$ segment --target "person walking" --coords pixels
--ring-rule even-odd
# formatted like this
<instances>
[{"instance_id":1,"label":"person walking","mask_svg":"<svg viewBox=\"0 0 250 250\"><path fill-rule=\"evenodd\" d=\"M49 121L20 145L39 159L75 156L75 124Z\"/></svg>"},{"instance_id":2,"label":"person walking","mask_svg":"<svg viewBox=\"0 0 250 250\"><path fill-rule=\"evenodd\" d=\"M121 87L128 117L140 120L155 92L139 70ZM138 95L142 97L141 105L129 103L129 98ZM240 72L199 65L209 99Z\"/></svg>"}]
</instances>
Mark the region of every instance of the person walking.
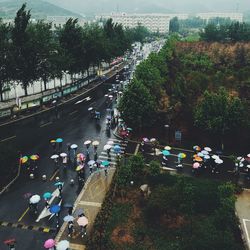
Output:
<instances>
[{"instance_id":1,"label":"person walking","mask_svg":"<svg viewBox=\"0 0 250 250\"><path fill-rule=\"evenodd\" d=\"M62 161L64 169L67 169L67 160L68 162L67 156L65 157L63 157L63 161Z\"/></svg>"},{"instance_id":2,"label":"person walking","mask_svg":"<svg viewBox=\"0 0 250 250\"><path fill-rule=\"evenodd\" d=\"M58 195L59 199L62 199L62 188L63 188L62 184L59 184L58 187L59 193L59 197Z\"/></svg>"},{"instance_id":3,"label":"person walking","mask_svg":"<svg viewBox=\"0 0 250 250\"><path fill-rule=\"evenodd\" d=\"M49 205L48 199L45 199L45 208L48 209L50 208L50 203Z\"/></svg>"},{"instance_id":4,"label":"person walking","mask_svg":"<svg viewBox=\"0 0 250 250\"><path fill-rule=\"evenodd\" d=\"M68 224L68 237L72 237L73 236L74 228L73 221L69 221Z\"/></svg>"}]
</instances>

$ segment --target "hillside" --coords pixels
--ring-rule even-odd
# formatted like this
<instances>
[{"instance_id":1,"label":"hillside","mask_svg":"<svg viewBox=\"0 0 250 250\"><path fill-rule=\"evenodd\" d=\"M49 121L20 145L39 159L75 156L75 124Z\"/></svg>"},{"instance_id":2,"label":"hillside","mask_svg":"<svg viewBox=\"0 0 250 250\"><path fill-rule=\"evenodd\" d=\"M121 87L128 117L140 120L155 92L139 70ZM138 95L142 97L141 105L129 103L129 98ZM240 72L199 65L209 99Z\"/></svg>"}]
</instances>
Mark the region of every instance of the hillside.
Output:
<instances>
[{"instance_id":1,"label":"hillside","mask_svg":"<svg viewBox=\"0 0 250 250\"><path fill-rule=\"evenodd\" d=\"M0 1L0 17L5 18L12 18L15 16L16 12L21 6L22 4L26 2L27 4L27 8L31 10L32 18L38 18L43 19L41 18L46 18L46 16L67 16L80 17L80 15L60 7L45 1L41 0L25 0L27 1L21 0L7 0L3 1Z\"/></svg>"}]
</instances>

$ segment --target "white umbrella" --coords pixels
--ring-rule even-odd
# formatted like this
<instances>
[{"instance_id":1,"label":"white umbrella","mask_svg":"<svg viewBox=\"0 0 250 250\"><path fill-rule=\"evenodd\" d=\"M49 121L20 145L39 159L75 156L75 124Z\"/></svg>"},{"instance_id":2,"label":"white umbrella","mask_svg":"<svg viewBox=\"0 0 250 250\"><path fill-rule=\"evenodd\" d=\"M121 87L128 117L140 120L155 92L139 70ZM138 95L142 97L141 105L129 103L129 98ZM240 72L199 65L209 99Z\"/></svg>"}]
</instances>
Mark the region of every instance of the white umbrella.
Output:
<instances>
[{"instance_id":1,"label":"white umbrella","mask_svg":"<svg viewBox=\"0 0 250 250\"><path fill-rule=\"evenodd\" d=\"M219 158L218 157L215 161L215 163L220 164L224 163L223 162L223 160Z\"/></svg>"},{"instance_id":2,"label":"white umbrella","mask_svg":"<svg viewBox=\"0 0 250 250\"><path fill-rule=\"evenodd\" d=\"M250 169L250 165L247 165L247 168Z\"/></svg>"},{"instance_id":3,"label":"white umbrella","mask_svg":"<svg viewBox=\"0 0 250 250\"><path fill-rule=\"evenodd\" d=\"M94 160L90 160L89 162L88 160L88 165L91 166L96 163L95 162Z\"/></svg>"},{"instance_id":4,"label":"white umbrella","mask_svg":"<svg viewBox=\"0 0 250 250\"><path fill-rule=\"evenodd\" d=\"M208 155L204 155L204 159L208 160L209 158L210 160L210 156Z\"/></svg>"},{"instance_id":5,"label":"white umbrella","mask_svg":"<svg viewBox=\"0 0 250 250\"><path fill-rule=\"evenodd\" d=\"M70 244L70 242L66 240L63 240L57 243L59 244L56 245L56 249L59 250L67 250L69 248Z\"/></svg>"},{"instance_id":6,"label":"white umbrella","mask_svg":"<svg viewBox=\"0 0 250 250\"><path fill-rule=\"evenodd\" d=\"M71 149L75 149L79 147L77 146L79 145L73 144L69 147L71 147Z\"/></svg>"},{"instance_id":7,"label":"white umbrella","mask_svg":"<svg viewBox=\"0 0 250 250\"><path fill-rule=\"evenodd\" d=\"M242 156L238 156L240 157L237 157L237 160L242 162L243 160L244 162L244 158Z\"/></svg>"},{"instance_id":8,"label":"white umbrella","mask_svg":"<svg viewBox=\"0 0 250 250\"><path fill-rule=\"evenodd\" d=\"M106 97L108 97L108 94L103 95Z\"/></svg>"},{"instance_id":9,"label":"white umbrella","mask_svg":"<svg viewBox=\"0 0 250 250\"><path fill-rule=\"evenodd\" d=\"M249 157L250 159L250 153L246 155L248 156L246 157Z\"/></svg>"},{"instance_id":10,"label":"white umbrella","mask_svg":"<svg viewBox=\"0 0 250 250\"><path fill-rule=\"evenodd\" d=\"M212 150L210 147L206 147L203 149L209 152L213 151Z\"/></svg>"},{"instance_id":11,"label":"white umbrella","mask_svg":"<svg viewBox=\"0 0 250 250\"><path fill-rule=\"evenodd\" d=\"M156 138L152 138L151 137L150 142L155 142L156 140Z\"/></svg>"},{"instance_id":12,"label":"white umbrella","mask_svg":"<svg viewBox=\"0 0 250 250\"><path fill-rule=\"evenodd\" d=\"M93 141L92 144L93 146L97 146L101 143L98 141Z\"/></svg>"},{"instance_id":13,"label":"white umbrella","mask_svg":"<svg viewBox=\"0 0 250 250\"><path fill-rule=\"evenodd\" d=\"M112 148L112 146L108 144L107 143L104 147L104 150L108 150Z\"/></svg>"},{"instance_id":14,"label":"white umbrella","mask_svg":"<svg viewBox=\"0 0 250 250\"><path fill-rule=\"evenodd\" d=\"M89 107L88 110L88 111L92 111L93 109L93 107Z\"/></svg>"},{"instance_id":15,"label":"white umbrella","mask_svg":"<svg viewBox=\"0 0 250 250\"><path fill-rule=\"evenodd\" d=\"M212 158L216 160L217 159L220 157L217 155L212 155Z\"/></svg>"},{"instance_id":16,"label":"white umbrella","mask_svg":"<svg viewBox=\"0 0 250 250\"><path fill-rule=\"evenodd\" d=\"M113 95L110 95L107 97L112 98L113 98Z\"/></svg>"},{"instance_id":17,"label":"white umbrella","mask_svg":"<svg viewBox=\"0 0 250 250\"><path fill-rule=\"evenodd\" d=\"M65 222L69 222L74 220L75 219L72 215L68 215L63 218L63 219Z\"/></svg>"},{"instance_id":18,"label":"white umbrella","mask_svg":"<svg viewBox=\"0 0 250 250\"><path fill-rule=\"evenodd\" d=\"M60 158L59 157L59 155L55 154L56 155L53 155L49 158L54 159Z\"/></svg>"},{"instance_id":19,"label":"white umbrella","mask_svg":"<svg viewBox=\"0 0 250 250\"><path fill-rule=\"evenodd\" d=\"M33 195L32 197L31 195L30 202L32 204L37 204L41 199L39 195Z\"/></svg>"},{"instance_id":20,"label":"white umbrella","mask_svg":"<svg viewBox=\"0 0 250 250\"><path fill-rule=\"evenodd\" d=\"M144 184L140 186L140 189L144 192L148 189L148 185L146 184Z\"/></svg>"},{"instance_id":21,"label":"white umbrella","mask_svg":"<svg viewBox=\"0 0 250 250\"><path fill-rule=\"evenodd\" d=\"M86 140L84 143L84 145L88 145L91 144L91 140Z\"/></svg>"},{"instance_id":22,"label":"white umbrella","mask_svg":"<svg viewBox=\"0 0 250 250\"><path fill-rule=\"evenodd\" d=\"M208 151L204 150L203 150L200 152L204 155L208 155L210 153Z\"/></svg>"},{"instance_id":23,"label":"white umbrella","mask_svg":"<svg viewBox=\"0 0 250 250\"><path fill-rule=\"evenodd\" d=\"M77 221L77 222L79 226L83 226L83 227L87 225L88 223L88 219L84 216L80 217L79 217Z\"/></svg>"},{"instance_id":24,"label":"white umbrella","mask_svg":"<svg viewBox=\"0 0 250 250\"><path fill-rule=\"evenodd\" d=\"M171 147L169 146L165 146L164 149L169 151L170 149L171 151Z\"/></svg>"},{"instance_id":25,"label":"white umbrella","mask_svg":"<svg viewBox=\"0 0 250 250\"><path fill-rule=\"evenodd\" d=\"M112 141L108 141L107 144L110 145L114 144L114 142Z\"/></svg>"},{"instance_id":26,"label":"white umbrella","mask_svg":"<svg viewBox=\"0 0 250 250\"><path fill-rule=\"evenodd\" d=\"M67 154L65 153L61 153L60 156L63 157L67 157Z\"/></svg>"}]
</instances>

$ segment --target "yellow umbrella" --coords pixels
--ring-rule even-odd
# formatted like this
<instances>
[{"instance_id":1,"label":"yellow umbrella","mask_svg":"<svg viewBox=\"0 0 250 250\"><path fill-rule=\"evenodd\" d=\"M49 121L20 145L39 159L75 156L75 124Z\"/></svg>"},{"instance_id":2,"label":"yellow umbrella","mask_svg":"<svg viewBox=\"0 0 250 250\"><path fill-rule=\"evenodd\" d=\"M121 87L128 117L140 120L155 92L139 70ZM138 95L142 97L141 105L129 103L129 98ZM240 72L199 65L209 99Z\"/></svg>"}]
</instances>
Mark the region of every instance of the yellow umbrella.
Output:
<instances>
[{"instance_id":1,"label":"yellow umbrella","mask_svg":"<svg viewBox=\"0 0 250 250\"><path fill-rule=\"evenodd\" d=\"M32 155L31 154L30 159L35 161L39 159L39 156L37 155Z\"/></svg>"},{"instance_id":2,"label":"yellow umbrella","mask_svg":"<svg viewBox=\"0 0 250 250\"><path fill-rule=\"evenodd\" d=\"M179 153L178 155L178 159L179 158L183 159L186 158L186 154L184 153Z\"/></svg>"},{"instance_id":3,"label":"yellow umbrella","mask_svg":"<svg viewBox=\"0 0 250 250\"><path fill-rule=\"evenodd\" d=\"M83 169L84 166L82 165L78 165L80 166L76 166L78 167L74 170L79 171L82 169Z\"/></svg>"},{"instance_id":4,"label":"yellow umbrella","mask_svg":"<svg viewBox=\"0 0 250 250\"><path fill-rule=\"evenodd\" d=\"M26 156L24 156L21 158L20 159L21 164L25 164L28 160L28 157Z\"/></svg>"},{"instance_id":5,"label":"yellow umbrella","mask_svg":"<svg viewBox=\"0 0 250 250\"><path fill-rule=\"evenodd\" d=\"M50 139L50 143L56 143L56 140L52 139L51 141Z\"/></svg>"},{"instance_id":6,"label":"yellow umbrella","mask_svg":"<svg viewBox=\"0 0 250 250\"><path fill-rule=\"evenodd\" d=\"M194 154L193 157L194 158L198 157L198 155L196 154Z\"/></svg>"}]
</instances>

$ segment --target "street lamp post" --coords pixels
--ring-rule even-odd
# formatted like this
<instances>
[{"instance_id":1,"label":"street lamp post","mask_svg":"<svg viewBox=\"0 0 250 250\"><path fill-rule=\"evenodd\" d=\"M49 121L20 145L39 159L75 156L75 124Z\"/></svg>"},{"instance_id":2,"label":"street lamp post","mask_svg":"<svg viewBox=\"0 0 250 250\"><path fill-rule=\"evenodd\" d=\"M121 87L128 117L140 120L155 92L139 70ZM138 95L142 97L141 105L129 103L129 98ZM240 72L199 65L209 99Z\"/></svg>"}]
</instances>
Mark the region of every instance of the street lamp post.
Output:
<instances>
[{"instance_id":1,"label":"street lamp post","mask_svg":"<svg viewBox=\"0 0 250 250\"><path fill-rule=\"evenodd\" d=\"M167 131L167 142L169 145L170 141L170 125L166 124L165 123L164 127Z\"/></svg>"}]
</instances>

